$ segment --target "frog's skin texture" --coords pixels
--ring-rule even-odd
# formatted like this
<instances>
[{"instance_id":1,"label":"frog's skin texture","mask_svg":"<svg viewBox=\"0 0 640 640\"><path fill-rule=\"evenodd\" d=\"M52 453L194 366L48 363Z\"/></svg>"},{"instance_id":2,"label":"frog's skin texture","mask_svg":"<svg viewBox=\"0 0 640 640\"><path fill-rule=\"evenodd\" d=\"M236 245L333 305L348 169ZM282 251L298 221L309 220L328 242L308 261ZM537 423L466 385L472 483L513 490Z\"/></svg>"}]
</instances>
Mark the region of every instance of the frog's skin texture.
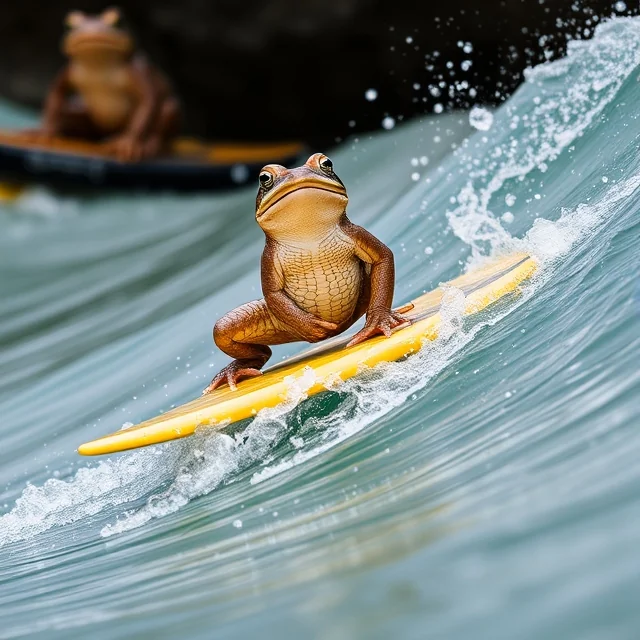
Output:
<instances>
[{"instance_id":1,"label":"frog's skin texture","mask_svg":"<svg viewBox=\"0 0 640 640\"><path fill-rule=\"evenodd\" d=\"M341 333L366 313L366 323L348 345L354 345L378 334L391 335L391 331L410 323L400 313L410 309L391 310L394 287L394 258L390 249L364 229L352 223L345 214L348 199L345 187L334 171L331 160L317 152L303 166L289 170L280 165L268 165L260 172L260 184L256 204L256 219L267 237L261 263L261 279L264 298L247 303L229 312L216 323L213 334L216 345L235 360L219 372L205 390L205 394L227 383L234 390L239 379L258 375L271 355L269 346L299 341L317 342Z\"/></svg>"},{"instance_id":2,"label":"frog's skin texture","mask_svg":"<svg viewBox=\"0 0 640 640\"><path fill-rule=\"evenodd\" d=\"M108 9L96 18L77 11L71 12L66 19L69 30L63 41L63 50L68 58L68 64L58 75L51 87L45 103L42 126L38 133L47 137L62 136L92 140L107 140L108 150L122 160L134 161L155 156L161 153L168 140L177 133L181 109L167 81L143 56L135 53L133 40L129 33L120 27L121 17L118 9Z\"/></svg>"}]
</instances>

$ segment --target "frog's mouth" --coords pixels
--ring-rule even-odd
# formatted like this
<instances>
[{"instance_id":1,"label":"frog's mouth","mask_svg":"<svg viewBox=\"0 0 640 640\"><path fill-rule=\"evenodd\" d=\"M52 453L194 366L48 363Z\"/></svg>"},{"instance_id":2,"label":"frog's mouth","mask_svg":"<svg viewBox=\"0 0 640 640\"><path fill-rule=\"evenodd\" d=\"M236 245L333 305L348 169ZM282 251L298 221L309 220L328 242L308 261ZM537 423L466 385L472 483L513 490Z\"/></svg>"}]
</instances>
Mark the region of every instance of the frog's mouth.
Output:
<instances>
[{"instance_id":1,"label":"frog's mouth","mask_svg":"<svg viewBox=\"0 0 640 640\"><path fill-rule=\"evenodd\" d=\"M345 188L341 185L332 181L324 180L320 177L311 179L307 177L303 180L292 180L279 185L278 189L270 194L265 195L256 212L256 219L261 218L268 210L291 194L299 192L306 189L314 189L320 191L328 192L342 197L346 202L348 198L346 192Z\"/></svg>"},{"instance_id":2,"label":"frog's mouth","mask_svg":"<svg viewBox=\"0 0 640 640\"><path fill-rule=\"evenodd\" d=\"M69 55L73 56L78 55L105 52L128 54L132 51L132 43L130 38L126 34L110 33L89 32L87 33L73 33L68 35L65 41L65 52Z\"/></svg>"}]
</instances>

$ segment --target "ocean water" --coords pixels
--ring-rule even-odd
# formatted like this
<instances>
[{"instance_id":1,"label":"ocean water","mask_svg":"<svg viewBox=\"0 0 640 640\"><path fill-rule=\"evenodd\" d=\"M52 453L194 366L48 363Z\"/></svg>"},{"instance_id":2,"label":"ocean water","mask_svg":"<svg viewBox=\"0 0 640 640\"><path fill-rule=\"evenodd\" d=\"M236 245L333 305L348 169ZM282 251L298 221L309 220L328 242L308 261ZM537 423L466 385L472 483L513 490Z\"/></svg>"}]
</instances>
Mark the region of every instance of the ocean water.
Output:
<instances>
[{"instance_id":1,"label":"ocean water","mask_svg":"<svg viewBox=\"0 0 640 640\"><path fill-rule=\"evenodd\" d=\"M495 113L452 114L397 125L392 130L351 140L329 152L350 193L349 216L391 245L397 259L397 304L510 250L530 251L540 263L539 273L516 295L474 318L462 320L460 292L447 293L443 335L411 359L375 369L323 396L305 400L303 383L294 402L260 414L239 436L203 432L186 440L100 459L80 458L77 444L154 415L197 395L226 359L212 347L211 326L230 307L259 295L258 262L263 240L253 217L254 188L213 196L107 194L78 197L35 187L0 211L0 638L58 638L323 638L630 639L640 637L640 250L640 82L640 19L617 19L600 26L593 40L571 43L567 58L531 69L523 86ZM29 122L30 116L3 104L0 124ZM303 344L278 348L274 360L302 349Z\"/></svg>"}]
</instances>

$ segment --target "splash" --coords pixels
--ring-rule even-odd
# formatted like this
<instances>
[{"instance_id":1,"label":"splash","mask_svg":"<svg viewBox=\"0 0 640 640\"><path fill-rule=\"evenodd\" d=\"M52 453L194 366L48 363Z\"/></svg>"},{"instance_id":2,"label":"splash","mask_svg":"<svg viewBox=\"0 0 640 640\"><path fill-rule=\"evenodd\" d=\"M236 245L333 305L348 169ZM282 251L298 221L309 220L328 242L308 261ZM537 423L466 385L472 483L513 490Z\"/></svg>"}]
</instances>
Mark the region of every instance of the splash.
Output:
<instances>
[{"instance_id":1,"label":"splash","mask_svg":"<svg viewBox=\"0 0 640 640\"><path fill-rule=\"evenodd\" d=\"M615 219L617 208L622 201L632 197L640 187L640 175L635 175L612 186L603 197L589 204L583 203L572 210L563 210L558 220L553 222L543 218L537 218L523 240L512 239L509 246L515 249L530 252L543 267L551 267L578 245L587 240L603 226Z\"/></svg>"},{"instance_id":2,"label":"splash","mask_svg":"<svg viewBox=\"0 0 640 640\"><path fill-rule=\"evenodd\" d=\"M39 186L35 186L27 189L24 193L19 196L14 204L15 208L22 214L29 214L36 217L55 219L61 216L74 217L80 214L81 209L78 201L72 198L62 198L47 188Z\"/></svg>"},{"instance_id":3,"label":"splash","mask_svg":"<svg viewBox=\"0 0 640 640\"><path fill-rule=\"evenodd\" d=\"M469 179L454 199L457 206L446 213L453 232L472 249L474 259L490 254L510 242L510 236L492 210L493 197L511 181L521 181L534 170L545 173L550 163L580 137L613 100L623 84L640 64L640 24L634 18L601 24L597 27L594 39L588 42L574 41L569 43L567 57L529 70L526 75L528 84L542 85L547 80L561 78L565 82L545 83L544 100L524 86L500 111L493 126L495 133L493 144L479 133L461 147L457 155L458 163L467 170Z\"/></svg>"},{"instance_id":4,"label":"splash","mask_svg":"<svg viewBox=\"0 0 640 640\"><path fill-rule=\"evenodd\" d=\"M320 441L312 440L291 457L253 474L251 484L258 484L314 458L361 431L406 402L408 398L423 390L431 379L447 367L456 355L486 323L479 323L466 333L463 329L465 298L464 293L454 287L446 287L440 311L441 319L438 339L433 342L425 340L419 353L404 361L383 363L340 385L339 390L343 397L348 398L340 409L326 417L312 419L310 430L321 434Z\"/></svg>"},{"instance_id":5,"label":"splash","mask_svg":"<svg viewBox=\"0 0 640 640\"><path fill-rule=\"evenodd\" d=\"M164 446L156 449L145 450L126 455L114 460L101 461L96 467L79 469L70 480L49 479L41 486L28 485L12 510L0 518L0 547L13 542L30 539L54 527L72 523L103 511L109 507L133 502L156 488L159 482L165 481L174 475L182 454L180 446L174 449Z\"/></svg>"},{"instance_id":6,"label":"splash","mask_svg":"<svg viewBox=\"0 0 640 640\"><path fill-rule=\"evenodd\" d=\"M262 410L244 432L235 439L222 433L211 432L204 428L191 437L188 450L183 457L179 473L167 489L150 497L144 507L126 513L114 523L107 524L101 531L101 536L106 537L138 527L153 519L168 515L178 510L196 497L209 493L226 480L254 463L267 457L272 448L276 446L288 429L286 417L297 405L308 397L307 392L316 382L316 376L312 369L306 368L302 375L296 378L290 376L284 379L287 386L287 400L276 407Z\"/></svg>"}]
</instances>

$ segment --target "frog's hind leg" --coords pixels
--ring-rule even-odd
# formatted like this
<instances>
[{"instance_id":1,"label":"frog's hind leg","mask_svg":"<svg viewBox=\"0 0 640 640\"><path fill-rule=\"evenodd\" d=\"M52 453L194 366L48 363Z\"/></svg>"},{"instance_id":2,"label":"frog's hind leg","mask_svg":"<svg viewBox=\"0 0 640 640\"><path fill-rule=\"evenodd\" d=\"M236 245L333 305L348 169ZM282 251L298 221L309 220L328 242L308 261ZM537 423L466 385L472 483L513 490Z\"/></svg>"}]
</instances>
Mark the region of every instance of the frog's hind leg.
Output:
<instances>
[{"instance_id":1,"label":"frog's hind leg","mask_svg":"<svg viewBox=\"0 0 640 640\"><path fill-rule=\"evenodd\" d=\"M83 101L80 98L74 97L66 100L59 114L59 128L61 135L72 138L80 138L86 140L98 141L102 136L102 133L93 121L87 108Z\"/></svg>"},{"instance_id":2,"label":"frog's hind leg","mask_svg":"<svg viewBox=\"0 0 640 640\"><path fill-rule=\"evenodd\" d=\"M265 300L257 300L245 304L233 310L221 318L214 327L213 336L217 346L234 360L217 374L202 394L208 393L227 383L234 391L238 381L243 378L261 375L261 369L270 357L272 352L268 345L283 344L300 340L297 336L288 332L282 327L277 325L269 312Z\"/></svg>"}]
</instances>

